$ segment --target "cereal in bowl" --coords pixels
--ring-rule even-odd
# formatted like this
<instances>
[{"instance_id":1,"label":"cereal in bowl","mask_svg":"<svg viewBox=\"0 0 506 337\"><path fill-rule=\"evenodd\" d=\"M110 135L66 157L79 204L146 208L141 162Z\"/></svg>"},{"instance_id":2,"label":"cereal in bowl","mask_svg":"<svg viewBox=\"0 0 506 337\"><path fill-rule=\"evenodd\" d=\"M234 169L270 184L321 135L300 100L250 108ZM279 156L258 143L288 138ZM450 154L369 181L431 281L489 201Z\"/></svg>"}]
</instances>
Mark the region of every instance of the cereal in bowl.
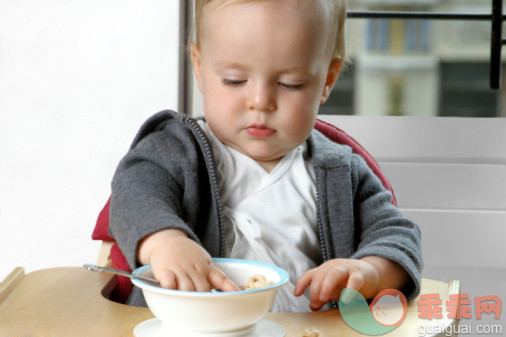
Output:
<instances>
[{"instance_id":1,"label":"cereal in bowl","mask_svg":"<svg viewBox=\"0 0 506 337\"><path fill-rule=\"evenodd\" d=\"M267 281L266 277L260 274L255 274L248 279L246 286L241 286L240 289L242 290L246 290L257 289L269 286L275 283L271 281Z\"/></svg>"}]
</instances>

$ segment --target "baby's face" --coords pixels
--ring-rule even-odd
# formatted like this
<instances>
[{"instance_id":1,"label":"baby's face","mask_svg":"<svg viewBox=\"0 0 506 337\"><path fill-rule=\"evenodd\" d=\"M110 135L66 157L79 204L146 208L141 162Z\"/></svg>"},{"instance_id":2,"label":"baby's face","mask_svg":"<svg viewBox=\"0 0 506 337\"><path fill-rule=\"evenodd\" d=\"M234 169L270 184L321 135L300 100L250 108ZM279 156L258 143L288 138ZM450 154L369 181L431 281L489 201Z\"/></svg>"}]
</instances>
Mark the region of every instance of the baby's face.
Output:
<instances>
[{"instance_id":1,"label":"baby's face","mask_svg":"<svg viewBox=\"0 0 506 337\"><path fill-rule=\"evenodd\" d=\"M314 15L302 12L289 0L246 2L230 0L210 2L204 10L204 21L199 49L195 48L192 57L199 87L203 95L205 117L213 133L225 144L252 158L269 171L273 168L284 155L304 142L313 128L319 106L326 98L334 83L332 73L328 76L330 66L336 78L339 64L337 59L331 64L328 48L324 45L328 40L322 33Z\"/></svg>"}]
</instances>

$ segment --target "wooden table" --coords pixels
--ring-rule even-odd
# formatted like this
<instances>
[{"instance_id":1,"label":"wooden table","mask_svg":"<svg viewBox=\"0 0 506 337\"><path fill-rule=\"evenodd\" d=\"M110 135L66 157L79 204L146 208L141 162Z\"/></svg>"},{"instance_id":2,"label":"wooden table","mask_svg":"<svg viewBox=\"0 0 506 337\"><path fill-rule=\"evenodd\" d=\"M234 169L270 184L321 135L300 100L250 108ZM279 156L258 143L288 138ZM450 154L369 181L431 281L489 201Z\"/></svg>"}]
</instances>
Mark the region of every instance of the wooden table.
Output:
<instances>
[{"instance_id":1,"label":"wooden table","mask_svg":"<svg viewBox=\"0 0 506 337\"><path fill-rule=\"evenodd\" d=\"M38 270L25 275L23 268L16 268L0 285L0 337L54 337L63 336L67 337L86 336L133 336L133 328L141 322L153 317L149 309L129 306L110 301L106 298L116 283L115 276L107 273L91 272L81 267L67 267ZM266 318L284 326L286 330L286 337L300 337L304 329L309 327L319 329L321 337L332 336L363 336L346 325L339 313L338 309L320 312L288 314L284 313L267 313ZM410 302L405 320L399 327L384 336L418 336L417 330L418 326L457 324L454 320L423 320L418 318L416 300ZM439 293L443 303L443 307L449 293L458 293L460 288L458 280L448 283L424 279L422 283L422 294Z\"/></svg>"}]
</instances>

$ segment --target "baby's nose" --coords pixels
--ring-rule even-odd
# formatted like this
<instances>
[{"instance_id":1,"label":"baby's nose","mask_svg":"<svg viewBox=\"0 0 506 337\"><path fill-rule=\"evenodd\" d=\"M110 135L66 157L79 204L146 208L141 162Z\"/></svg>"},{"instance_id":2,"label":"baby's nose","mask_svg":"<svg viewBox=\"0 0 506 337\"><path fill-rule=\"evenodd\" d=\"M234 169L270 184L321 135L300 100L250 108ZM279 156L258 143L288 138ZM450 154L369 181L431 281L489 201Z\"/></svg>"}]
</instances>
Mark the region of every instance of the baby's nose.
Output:
<instances>
[{"instance_id":1,"label":"baby's nose","mask_svg":"<svg viewBox=\"0 0 506 337\"><path fill-rule=\"evenodd\" d=\"M247 105L249 110L264 111L274 111L276 108L276 102L274 90L268 85L264 84L253 84L248 93Z\"/></svg>"}]
</instances>

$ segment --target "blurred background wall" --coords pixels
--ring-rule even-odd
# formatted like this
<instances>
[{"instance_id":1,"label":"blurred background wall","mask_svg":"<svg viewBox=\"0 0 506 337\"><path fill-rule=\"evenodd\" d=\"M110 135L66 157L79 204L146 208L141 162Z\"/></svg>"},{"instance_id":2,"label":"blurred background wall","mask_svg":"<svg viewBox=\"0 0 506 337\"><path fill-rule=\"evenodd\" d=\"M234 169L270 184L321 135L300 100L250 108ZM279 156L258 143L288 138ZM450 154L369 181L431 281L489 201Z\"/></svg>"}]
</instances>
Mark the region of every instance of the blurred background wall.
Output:
<instances>
[{"instance_id":1,"label":"blurred background wall","mask_svg":"<svg viewBox=\"0 0 506 337\"><path fill-rule=\"evenodd\" d=\"M125 153L139 126L148 116L162 109L178 109L178 60L181 49L179 42L179 1L145 0L86 0L0 0L0 281L16 266L24 266L27 272L43 268L62 266L79 266L96 260L99 244L90 239L97 215L110 194L110 181L120 157Z\"/></svg>"}]
</instances>

